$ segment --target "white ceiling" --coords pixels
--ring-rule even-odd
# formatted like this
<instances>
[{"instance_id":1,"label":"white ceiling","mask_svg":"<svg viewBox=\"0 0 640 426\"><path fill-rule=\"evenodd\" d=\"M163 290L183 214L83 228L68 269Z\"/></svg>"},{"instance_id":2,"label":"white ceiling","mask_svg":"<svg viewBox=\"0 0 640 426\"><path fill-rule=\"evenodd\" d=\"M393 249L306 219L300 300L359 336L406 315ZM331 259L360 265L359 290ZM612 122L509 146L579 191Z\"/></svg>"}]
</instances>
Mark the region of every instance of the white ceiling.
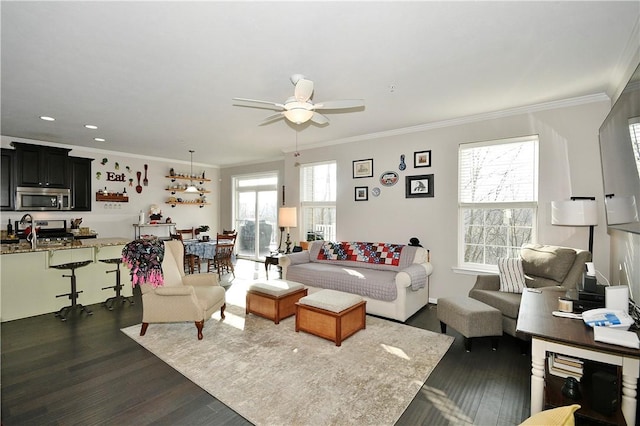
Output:
<instances>
[{"instance_id":1,"label":"white ceiling","mask_svg":"<svg viewBox=\"0 0 640 426\"><path fill-rule=\"evenodd\" d=\"M189 161L189 149L194 149L196 163L224 166L278 158L294 149L297 128L300 149L466 116L605 92L611 97L639 43L640 2L591 1L583 2L62 2L1 2L1 135ZM327 113L331 123L325 127L309 123L297 127L281 120L261 127L260 122L274 111L234 106L233 96L282 102L294 92L288 77L299 72L315 82L314 101L354 98L365 99L365 110L345 113ZM55 122L41 121L40 115L54 116ZM98 131L83 128L88 123L98 125ZM93 137L105 137L106 143L94 142Z\"/></svg>"}]
</instances>

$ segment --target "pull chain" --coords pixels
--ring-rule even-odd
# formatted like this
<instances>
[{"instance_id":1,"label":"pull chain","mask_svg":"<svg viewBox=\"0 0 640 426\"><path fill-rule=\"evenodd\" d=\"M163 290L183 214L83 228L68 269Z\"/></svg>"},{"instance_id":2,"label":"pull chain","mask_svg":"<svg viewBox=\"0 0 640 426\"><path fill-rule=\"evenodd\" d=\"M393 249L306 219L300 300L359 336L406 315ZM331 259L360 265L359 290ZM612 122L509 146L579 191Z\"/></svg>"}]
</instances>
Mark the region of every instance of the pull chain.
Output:
<instances>
[{"instance_id":1,"label":"pull chain","mask_svg":"<svg viewBox=\"0 0 640 426\"><path fill-rule=\"evenodd\" d=\"M295 140L296 138L295 147L294 157L299 157L300 155L300 153L298 151L298 131L296 130L295 136L296 134Z\"/></svg>"}]
</instances>

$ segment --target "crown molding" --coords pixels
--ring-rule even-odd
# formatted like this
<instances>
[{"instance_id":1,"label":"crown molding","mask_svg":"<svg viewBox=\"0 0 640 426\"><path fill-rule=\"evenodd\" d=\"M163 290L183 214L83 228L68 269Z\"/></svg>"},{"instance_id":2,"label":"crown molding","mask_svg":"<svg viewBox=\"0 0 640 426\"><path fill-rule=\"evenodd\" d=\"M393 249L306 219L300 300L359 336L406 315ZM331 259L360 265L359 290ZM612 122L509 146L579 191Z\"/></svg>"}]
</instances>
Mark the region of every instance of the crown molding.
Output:
<instances>
[{"instance_id":1,"label":"crown molding","mask_svg":"<svg viewBox=\"0 0 640 426\"><path fill-rule=\"evenodd\" d=\"M430 123L367 134L306 145L300 146L298 150L305 150L368 140L371 140L408 134L426 131L434 129L458 126L478 122L503 118L518 115L538 112L548 110L563 108L604 101L610 102L611 100L606 93L599 93L588 95L543 103L517 107L499 111L478 114ZM282 151L287 153L296 151L294 149L287 149Z\"/></svg>"}]
</instances>

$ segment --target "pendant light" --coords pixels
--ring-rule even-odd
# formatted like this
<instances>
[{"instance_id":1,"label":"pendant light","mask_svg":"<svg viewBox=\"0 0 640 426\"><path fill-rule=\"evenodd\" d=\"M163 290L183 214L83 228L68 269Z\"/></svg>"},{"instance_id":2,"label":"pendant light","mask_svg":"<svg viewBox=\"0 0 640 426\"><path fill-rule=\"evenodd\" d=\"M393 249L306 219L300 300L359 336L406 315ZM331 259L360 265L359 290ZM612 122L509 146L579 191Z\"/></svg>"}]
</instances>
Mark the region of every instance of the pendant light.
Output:
<instances>
[{"instance_id":1,"label":"pendant light","mask_svg":"<svg viewBox=\"0 0 640 426\"><path fill-rule=\"evenodd\" d=\"M186 193L198 193L199 191L194 184L192 180L190 180L190 184L185 190ZM194 150L189 150L191 157L191 164L190 177L191 179L193 178L193 156Z\"/></svg>"}]
</instances>

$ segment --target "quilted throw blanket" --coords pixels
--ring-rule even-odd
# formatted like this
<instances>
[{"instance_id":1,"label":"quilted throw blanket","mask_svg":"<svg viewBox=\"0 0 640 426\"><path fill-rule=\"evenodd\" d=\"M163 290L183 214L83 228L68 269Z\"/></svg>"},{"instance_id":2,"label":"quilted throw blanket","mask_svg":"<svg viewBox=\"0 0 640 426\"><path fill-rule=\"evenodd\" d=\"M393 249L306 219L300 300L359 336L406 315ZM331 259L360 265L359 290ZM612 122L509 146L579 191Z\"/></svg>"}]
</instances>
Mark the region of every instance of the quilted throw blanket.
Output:
<instances>
[{"instance_id":1,"label":"quilted throw blanket","mask_svg":"<svg viewBox=\"0 0 640 426\"><path fill-rule=\"evenodd\" d=\"M164 282L162 271L162 264L165 249L163 241L156 238L145 238L132 241L125 245L122 251L122 260L127 264L131 271L132 286L139 284L148 283L155 287L162 286Z\"/></svg>"},{"instance_id":2,"label":"quilted throw blanket","mask_svg":"<svg viewBox=\"0 0 640 426\"><path fill-rule=\"evenodd\" d=\"M331 242L325 241L317 256L317 260L337 260L350 261L397 266L399 265L400 257L404 245L381 243L353 242Z\"/></svg>"}]
</instances>

